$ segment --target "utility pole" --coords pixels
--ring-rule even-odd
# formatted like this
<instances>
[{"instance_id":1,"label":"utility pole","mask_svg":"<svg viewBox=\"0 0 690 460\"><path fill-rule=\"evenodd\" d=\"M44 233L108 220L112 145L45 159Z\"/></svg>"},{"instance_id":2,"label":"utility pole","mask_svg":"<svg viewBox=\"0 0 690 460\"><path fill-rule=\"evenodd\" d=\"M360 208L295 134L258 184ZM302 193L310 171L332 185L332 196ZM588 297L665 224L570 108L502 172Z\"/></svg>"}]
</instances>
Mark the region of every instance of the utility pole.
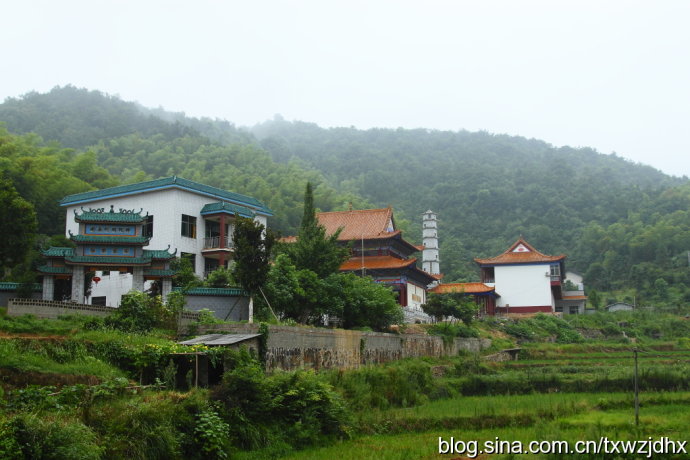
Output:
<instances>
[{"instance_id":1,"label":"utility pole","mask_svg":"<svg viewBox=\"0 0 690 460\"><path fill-rule=\"evenodd\" d=\"M366 276L365 275L364 256L364 234L362 234L361 241L361 267L362 277Z\"/></svg>"},{"instance_id":2,"label":"utility pole","mask_svg":"<svg viewBox=\"0 0 690 460\"><path fill-rule=\"evenodd\" d=\"M634 382L635 416L635 424L637 428L639 425L639 395L638 374L638 348L633 348L634 356Z\"/></svg>"}]
</instances>

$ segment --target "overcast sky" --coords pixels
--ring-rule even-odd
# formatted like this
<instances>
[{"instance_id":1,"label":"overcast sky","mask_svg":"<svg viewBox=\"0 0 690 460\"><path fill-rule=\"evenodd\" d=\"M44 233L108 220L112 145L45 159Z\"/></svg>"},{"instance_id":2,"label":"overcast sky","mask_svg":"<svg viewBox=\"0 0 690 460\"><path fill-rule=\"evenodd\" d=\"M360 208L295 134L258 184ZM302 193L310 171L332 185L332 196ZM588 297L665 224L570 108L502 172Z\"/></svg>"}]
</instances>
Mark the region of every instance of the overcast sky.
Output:
<instances>
[{"instance_id":1,"label":"overcast sky","mask_svg":"<svg viewBox=\"0 0 690 460\"><path fill-rule=\"evenodd\" d=\"M3 19L0 34L3 55L0 76L0 100L68 84L118 95L124 99L191 115L225 119L240 125L252 125L281 113L286 119L314 122L322 126L389 127L482 130L542 139L554 145L587 146L653 166L673 175L690 175L690 1L569 1L481 0L471 1L352 1L169 0L65 1L0 0Z\"/></svg>"}]
</instances>

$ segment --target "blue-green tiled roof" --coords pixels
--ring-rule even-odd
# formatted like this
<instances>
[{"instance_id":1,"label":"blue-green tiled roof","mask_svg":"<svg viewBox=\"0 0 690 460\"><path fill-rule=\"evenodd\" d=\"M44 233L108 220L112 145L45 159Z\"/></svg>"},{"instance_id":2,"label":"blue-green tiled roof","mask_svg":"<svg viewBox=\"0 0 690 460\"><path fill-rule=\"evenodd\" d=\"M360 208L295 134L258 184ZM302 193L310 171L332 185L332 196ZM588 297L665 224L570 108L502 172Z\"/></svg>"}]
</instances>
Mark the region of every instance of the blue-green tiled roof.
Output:
<instances>
[{"instance_id":1,"label":"blue-green tiled roof","mask_svg":"<svg viewBox=\"0 0 690 460\"><path fill-rule=\"evenodd\" d=\"M81 243L85 242L92 243L115 244L148 245L150 238L141 236L137 237L122 236L94 235L71 235L70 239L77 243Z\"/></svg>"},{"instance_id":2,"label":"blue-green tiled roof","mask_svg":"<svg viewBox=\"0 0 690 460\"><path fill-rule=\"evenodd\" d=\"M74 249L67 247L51 247L46 250L42 251L42 254L47 257L59 257L74 256Z\"/></svg>"},{"instance_id":3,"label":"blue-green tiled roof","mask_svg":"<svg viewBox=\"0 0 690 460\"><path fill-rule=\"evenodd\" d=\"M258 200L252 197L247 196L213 187L175 176L168 177L134 184L124 185L93 191L70 195L63 198L60 202L62 206L66 206L120 196L168 188L179 188L192 191L219 199L229 201L254 208L260 213L266 215L273 215L271 210Z\"/></svg>"},{"instance_id":4,"label":"blue-green tiled roof","mask_svg":"<svg viewBox=\"0 0 690 460\"><path fill-rule=\"evenodd\" d=\"M255 214L252 210L248 208L243 206L235 205L225 202L216 202L207 204L202 208L201 213L203 215L219 213L226 213L234 215L237 214L243 217L252 218Z\"/></svg>"},{"instance_id":5,"label":"blue-green tiled roof","mask_svg":"<svg viewBox=\"0 0 690 460\"><path fill-rule=\"evenodd\" d=\"M9 282L0 282L0 291L16 291L23 283ZM34 292L38 292L42 291L42 286L38 283L32 283L32 289Z\"/></svg>"},{"instance_id":6,"label":"blue-green tiled roof","mask_svg":"<svg viewBox=\"0 0 690 460\"><path fill-rule=\"evenodd\" d=\"M70 268L62 266L63 267L56 267L44 265L38 267L37 270L42 273L51 274L70 274L73 272Z\"/></svg>"},{"instance_id":7,"label":"blue-green tiled roof","mask_svg":"<svg viewBox=\"0 0 690 460\"><path fill-rule=\"evenodd\" d=\"M174 275L176 273L175 270L153 269L145 269L144 271L144 275L147 276L151 276L170 277Z\"/></svg>"},{"instance_id":8,"label":"blue-green tiled roof","mask_svg":"<svg viewBox=\"0 0 690 460\"><path fill-rule=\"evenodd\" d=\"M139 223L143 222L143 217L138 213L100 212L86 211L79 214L75 214L75 220L79 222L96 222L119 223Z\"/></svg>"},{"instance_id":9,"label":"blue-green tiled roof","mask_svg":"<svg viewBox=\"0 0 690 460\"><path fill-rule=\"evenodd\" d=\"M171 259L175 257L175 255L168 252L168 250L151 250L145 249L143 252L144 257L155 259L161 259L166 260Z\"/></svg>"},{"instance_id":10,"label":"blue-green tiled roof","mask_svg":"<svg viewBox=\"0 0 690 460\"><path fill-rule=\"evenodd\" d=\"M187 290L186 294L193 295L221 296L248 296L247 292L239 288L222 288L202 287L198 287ZM180 291L183 290L179 287L175 287L172 291Z\"/></svg>"},{"instance_id":11,"label":"blue-green tiled roof","mask_svg":"<svg viewBox=\"0 0 690 460\"><path fill-rule=\"evenodd\" d=\"M131 265L145 265L151 263L151 257L119 257L97 256L69 256L64 258L68 263L82 264L86 264L103 265L101 264L126 266Z\"/></svg>"}]
</instances>

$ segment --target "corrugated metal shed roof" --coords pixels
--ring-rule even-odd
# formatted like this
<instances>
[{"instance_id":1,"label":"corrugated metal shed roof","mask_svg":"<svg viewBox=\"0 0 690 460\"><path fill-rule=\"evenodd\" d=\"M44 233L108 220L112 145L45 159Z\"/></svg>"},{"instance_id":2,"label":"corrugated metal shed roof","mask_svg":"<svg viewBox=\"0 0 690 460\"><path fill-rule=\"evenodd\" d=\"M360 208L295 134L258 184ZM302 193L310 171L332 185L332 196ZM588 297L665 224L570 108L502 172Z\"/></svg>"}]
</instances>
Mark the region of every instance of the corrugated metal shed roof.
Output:
<instances>
[{"instance_id":1,"label":"corrugated metal shed roof","mask_svg":"<svg viewBox=\"0 0 690 460\"><path fill-rule=\"evenodd\" d=\"M230 345L254 338L259 336L262 334L208 334L206 335L199 336L192 339L180 342L178 343L185 345L194 345L201 344L209 346Z\"/></svg>"}]
</instances>

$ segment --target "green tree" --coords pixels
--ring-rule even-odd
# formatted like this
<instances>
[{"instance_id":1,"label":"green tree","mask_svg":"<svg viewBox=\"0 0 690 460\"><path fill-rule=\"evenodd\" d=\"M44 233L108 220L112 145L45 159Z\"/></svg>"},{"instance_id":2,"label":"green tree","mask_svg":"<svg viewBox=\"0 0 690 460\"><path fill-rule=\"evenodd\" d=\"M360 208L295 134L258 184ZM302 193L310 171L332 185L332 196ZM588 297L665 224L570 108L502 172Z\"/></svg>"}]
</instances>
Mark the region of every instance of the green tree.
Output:
<instances>
[{"instance_id":1,"label":"green tree","mask_svg":"<svg viewBox=\"0 0 690 460\"><path fill-rule=\"evenodd\" d=\"M404 319L402 310L398 304L390 288L384 285L375 282L369 277L362 277L349 273L333 275L329 278L334 287L330 289L336 296L342 299L342 317L344 327L349 329L353 328L368 327L377 330L384 330L393 324L400 324Z\"/></svg>"},{"instance_id":2,"label":"green tree","mask_svg":"<svg viewBox=\"0 0 690 460\"><path fill-rule=\"evenodd\" d=\"M323 316L327 314L340 316L342 312L342 299L340 285L334 285L332 277L337 275L323 279L311 270L298 270L286 254L281 254L277 256L268 274L265 292L276 312L283 319L290 319L302 324L321 324Z\"/></svg>"},{"instance_id":3,"label":"green tree","mask_svg":"<svg viewBox=\"0 0 690 460\"><path fill-rule=\"evenodd\" d=\"M588 293L588 300L591 305L593 308L598 310L602 307L601 303L602 303L601 295L600 295L599 291L595 290L596 289L591 289Z\"/></svg>"},{"instance_id":4,"label":"green tree","mask_svg":"<svg viewBox=\"0 0 690 460\"><path fill-rule=\"evenodd\" d=\"M22 262L31 248L36 234L37 226L36 214L32 205L21 197L9 180L0 180L0 233L2 237L0 243L0 276L3 276L5 272Z\"/></svg>"},{"instance_id":5,"label":"green tree","mask_svg":"<svg viewBox=\"0 0 690 460\"><path fill-rule=\"evenodd\" d=\"M451 317L460 320L467 325L470 325L477 313L478 307L472 297L460 292L437 294L432 293L428 295L426 303L422 305L422 309L429 315L440 321L447 317Z\"/></svg>"},{"instance_id":6,"label":"green tree","mask_svg":"<svg viewBox=\"0 0 690 460\"><path fill-rule=\"evenodd\" d=\"M234 286L235 282L233 278L231 269L228 269L223 267L219 267L210 273L207 277L204 283L207 287L221 288L225 288Z\"/></svg>"},{"instance_id":7,"label":"green tree","mask_svg":"<svg viewBox=\"0 0 690 460\"><path fill-rule=\"evenodd\" d=\"M184 307L184 294L177 292L170 293L167 302L163 303L160 296L152 297L140 291L131 291L122 297L119 308L113 314L106 318L105 324L120 330L132 332L146 332L156 327L174 330L177 328L177 316Z\"/></svg>"},{"instance_id":8,"label":"green tree","mask_svg":"<svg viewBox=\"0 0 690 460\"><path fill-rule=\"evenodd\" d=\"M201 286L203 283L195 273L191 260L186 257L175 258L171 263L171 269L175 271L173 282L174 286L180 287L185 291L195 287Z\"/></svg>"},{"instance_id":9,"label":"green tree","mask_svg":"<svg viewBox=\"0 0 690 460\"><path fill-rule=\"evenodd\" d=\"M317 274L320 278L324 278L338 271L339 267L347 258L350 250L338 243L339 230L327 237L325 227L319 224L315 212L312 185L308 181L304 196L304 213L296 242L285 246L285 251L291 259L298 270L309 270Z\"/></svg>"},{"instance_id":10,"label":"green tree","mask_svg":"<svg viewBox=\"0 0 690 460\"><path fill-rule=\"evenodd\" d=\"M276 235L269 229L252 219L236 216L233 240L235 244L234 263L232 274L233 278L250 294L250 302L258 291L263 294L262 288L266 282L270 267L269 263L272 251L276 241Z\"/></svg>"}]
</instances>

